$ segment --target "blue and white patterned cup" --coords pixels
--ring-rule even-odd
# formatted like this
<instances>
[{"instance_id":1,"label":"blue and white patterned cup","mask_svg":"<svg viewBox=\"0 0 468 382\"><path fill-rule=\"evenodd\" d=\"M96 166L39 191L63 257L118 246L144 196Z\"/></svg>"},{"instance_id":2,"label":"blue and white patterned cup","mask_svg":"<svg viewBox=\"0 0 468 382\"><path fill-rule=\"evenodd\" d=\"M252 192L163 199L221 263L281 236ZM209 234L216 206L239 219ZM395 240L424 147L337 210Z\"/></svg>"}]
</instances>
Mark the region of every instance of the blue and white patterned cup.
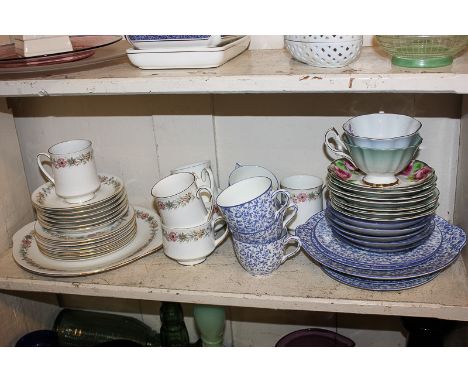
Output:
<instances>
[{"instance_id":1,"label":"blue and white patterned cup","mask_svg":"<svg viewBox=\"0 0 468 382\"><path fill-rule=\"evenodd\" d=\"M301 247L301 240L296 236L288 235L287 230L283 230L283 235L278 239L268 243L260 244L252 244L240 242L233 238L234 248L237 259L243 268L252 275L257 276L268 275L280 267L280 265L298 253ZM285 255L285 249L288 243L296 242L296 248Z\"/></svg>"},{"instance_id":2,"label":"blue and white patterned cup","mask_svg":"<svg viewBox=\"0 0 468 382\"><path fill-rule=\"evenodd\" d=\"M235 231L231 230L232 237L237 240L245 243L256 244L267 243L276 240L282 236L284 229L288 227L291 222L296 216L298 208L297 204L291 203L273 222L271 226L261 231L256 232L252 233L242 233ZM283 218L287 214L286 220Z\"/></svg>"},{"instance_id":3,"label":"blue and white patterned cup","mask_svg":"<svg viewBox=\"0 0 468 382\"><path fill-rule=\"evenodd\" d=\"M272 191L272 183L270 179L265 177L252 177L254 178L245 179L228 187L218 195L216 203L218 207L225 217L230 230L239 233L255 233L267 229L284 211L289 205L290 195L286 190L281 190ZM282 196L278 210L277 205L278 195Z\"/></svg>"}]
</instances>

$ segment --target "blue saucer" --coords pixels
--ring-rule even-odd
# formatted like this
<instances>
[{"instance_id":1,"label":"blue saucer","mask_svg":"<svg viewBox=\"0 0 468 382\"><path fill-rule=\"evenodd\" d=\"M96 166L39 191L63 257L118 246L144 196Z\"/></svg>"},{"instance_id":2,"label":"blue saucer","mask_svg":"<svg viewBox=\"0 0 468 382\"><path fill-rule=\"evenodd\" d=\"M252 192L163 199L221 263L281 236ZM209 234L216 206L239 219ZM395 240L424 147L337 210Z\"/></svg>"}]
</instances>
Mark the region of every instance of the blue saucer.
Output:
<instances>
[{"instance_id":1,"label":"blue saucer","mask_svg":"<svg viewBox=\"0 0 468 382\"><path fill-rule=\"evenodd\" d=\"M404 220L386 221L374 221L356 218L348 216L337 211L329 204L327 208L327 211L341 220L351 225L364 228L381 229L399 229L409 227L426 221L432 219L433 215L424 216L419 218L413 219Z\"/></svg>"},{"instance_id":2,"label":"blue saucer","mask_svg":"<svg viewBox=\"0 0 468 382\"><path fill-rule=\"evenodd\" d=\"M342 230L342 231L358 238L368 238L368 240L373 237L378 239L381 241L385 241L387 237L404 238L402 237L409 238L414 235L418 235L422 231L432 224L432 218L405 228L397 229L366 228L354 226L341 220L341 219L331 213L327 210L325 214L328 221L336 228Z\"/></svg>"},{"instance_id":3,"label":"blue saucer","mask_svg":"<svg viewBox=\"0 0 468 382\"><path fill-rule=\"evenodd\" d=\"M387 279L404 279L422 276L434 273L448 267L458 256L466 241L466 235L462 229L452 225L438 216L434 217L436 227L431 235L423 244L412 250L393 253L383 254L367 250L362 250L348 244L336 238L326 220L323 211L311 217L305 224L297 226L295 234L301 239L303 248L310 257L321 264L336 271L349 275L371 279L383 280Z\"/></svg>"},{"instance_id":4,"label":"blue saucer","mask_svg":"<svg viewBox=\"0 0 468 382\"><path fill-rule=\"evenodd\" d=\"M435 222L430 221L426 224L420 229L415 232L403 235L394 235L382 236L378 235L376 236L359 234L348 230L335 223L333 218L330 219L328 214L325 214L328 222L332 227L334 231L337 231L338 233L351 240L359 240L368 243L370 242L375 243L394 243L407 241L418 237L420 238L429 231L432 232L435 226Z\"/></svg>"},{"instance_id":5,"label":"blue saucer","mask_svg":"<svg viewBox=\"0 0 468 382\"><path fill-rule=\"evenodd\" d=\"M348 235L336 230L330 222L327 223L331 225L331 228L335 235L345 242L358 248L369 250L376 252L385 253L408 250L415 248L423 243L432 233L435 227L435 222L423 232L408 239L384 242L377 242L354 238Z\"/></svg>"},{"instance_id":6,"label":"blue saucer","mask_svg":"<svg viewBox=\"0 0 468 382\"><path fill-rule=\"evenodd\" d=\"M425 276L418 277L399 280L374 280L357 277L352 276L340 273L326 267L322 267L322 270L329 276L337 281L350 286L361 289L377 291L395 291L413 288L424 284L434 279L440 272L433 273Z\"/></svg>"}]
</instances>

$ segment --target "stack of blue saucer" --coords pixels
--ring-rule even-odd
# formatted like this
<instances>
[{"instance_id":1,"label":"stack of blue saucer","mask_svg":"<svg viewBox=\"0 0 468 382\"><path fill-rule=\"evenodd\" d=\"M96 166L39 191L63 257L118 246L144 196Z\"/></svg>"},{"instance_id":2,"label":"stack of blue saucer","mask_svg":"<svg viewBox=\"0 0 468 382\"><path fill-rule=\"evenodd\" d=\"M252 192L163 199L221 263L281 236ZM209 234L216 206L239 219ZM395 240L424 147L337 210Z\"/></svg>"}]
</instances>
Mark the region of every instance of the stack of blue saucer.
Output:
<instances>
[{"instance_id":1,"label":"stack of blue saucer","mask_svg":"<svg viewBox=\"0 0 468 382\"><path fill-rule=\"evenodd\" d=\"M324 272L331 277L342 283L362 289L382 291L391 291L412 288L429 282L455 261L466 242L465 232L459 227L452 225L442 218L437 216L422 219L411 226L403 226L399 228L387 226L383 228L389 234L394 231L417 229L417 225L428 224L433 226L431 234L415 246L411 245L405 249L386 251L378 249L362 248L344 240L336 234L333 227L327 217L337 213L328 207L326 211L321 212L313 216L304 224L296 228L296 235L300 238L305 252L315 261L321 265ZM355 227L364 222L353 219ZM359 227L366 229L375 229L375 227ZM386 236L377 236L383 238Z\"/></svg>"}]
</instances>

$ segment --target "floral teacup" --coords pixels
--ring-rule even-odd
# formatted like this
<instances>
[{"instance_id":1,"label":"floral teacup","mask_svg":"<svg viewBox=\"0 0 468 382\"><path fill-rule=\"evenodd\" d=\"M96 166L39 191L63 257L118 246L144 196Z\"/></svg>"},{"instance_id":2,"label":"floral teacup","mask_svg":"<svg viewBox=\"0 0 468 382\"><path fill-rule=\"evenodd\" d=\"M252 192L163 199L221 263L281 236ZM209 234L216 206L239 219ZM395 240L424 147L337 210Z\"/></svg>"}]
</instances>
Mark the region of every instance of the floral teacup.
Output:
<instances>
[{"instance_id":1,"label":"floral teacup","mask_svg":"<svg viewBox=\"0 0 468 382\"><path fill-rule=\"evenodd\" d=\"M195 176L191 173L186 173L182 172L168 176L162 179L153 186L151 193L155 199L156 206L163 224L168 227L187 227L196 226L205 223L211 219L212 211L212 205L207 209L200 195L200 191L204 190L211 195L211 191L205 187L198 188L195 181Z\"/></svg>"},{"instance_id":2,"label":"floral teacup","mask_svg":"<svg viewBox=\"0 0 468 382\"><path fill-rule=\"evenodd\" d=\"M293 175L285 178L281 180L281 188L287 190L291 195L292 200L298 207L296 216L293 216L291 223L288 227L288 230L293 232L297 226L303 224L313 215L323 210L323 198L322 200L323 183L322 179L311 175ZM290 216L290 214L286 214L286 218Z\"/></svg>"},{"instance_id":3,"label":"floral teacup","mask_svg":"<svg viewBox=\"0 0 468 382\"><path fill-rule=\"evenodd\" d=\"M83 139L62 142L54 145L48 149L48 153L41 153L37 154L37 162L39 167L42 172L55 186L55 193L69 203L81 203L93 198L95 193L100 187L101 183L97 173L91 141ZM45 170L40 159L41 156L45 156L51 161L53 177Z\"/></svg>"},{"instance_id":4,"label":"floral teacup","mask_svg":"<svg viewBox=\"0 0 468 382\"><path fill-rule=\"evenodd\" d=\"M180 264L185 265L196 265L206 260L207 256L211 254L223 241L227 236L230 231L226 228L219 238L215 239L215 235L214 226L224 219L222 217L194 227L182 228L174 228L168 227L162 224L162 232L164 253L169 257L175 260Z\"/></svg>"}]
</instances>

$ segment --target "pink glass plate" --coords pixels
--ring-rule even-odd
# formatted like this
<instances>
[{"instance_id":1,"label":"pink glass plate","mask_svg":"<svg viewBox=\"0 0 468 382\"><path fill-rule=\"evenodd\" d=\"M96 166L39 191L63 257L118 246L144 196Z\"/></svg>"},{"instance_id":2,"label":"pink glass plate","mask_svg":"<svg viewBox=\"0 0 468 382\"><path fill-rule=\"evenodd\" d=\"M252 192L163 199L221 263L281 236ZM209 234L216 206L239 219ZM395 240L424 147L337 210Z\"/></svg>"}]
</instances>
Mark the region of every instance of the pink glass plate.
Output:
<instances>
[{"instance_id":1,"label":"pink glass plate","mask_svg":"<svg viewBox=\"0 0 468 382\"><path fill-rule=\"evenodd\" d=\"M100 36L95 35L91 36L69 36L74 50L70 52L59 53L29 57L22 57L16 53L14 44L11 44L0 46L0 68L9 68L28 67L61 64L81 60L91 56L95 53L95 49L113 44L121 40L122 36Z\"/></svg>"}]
</instances>

